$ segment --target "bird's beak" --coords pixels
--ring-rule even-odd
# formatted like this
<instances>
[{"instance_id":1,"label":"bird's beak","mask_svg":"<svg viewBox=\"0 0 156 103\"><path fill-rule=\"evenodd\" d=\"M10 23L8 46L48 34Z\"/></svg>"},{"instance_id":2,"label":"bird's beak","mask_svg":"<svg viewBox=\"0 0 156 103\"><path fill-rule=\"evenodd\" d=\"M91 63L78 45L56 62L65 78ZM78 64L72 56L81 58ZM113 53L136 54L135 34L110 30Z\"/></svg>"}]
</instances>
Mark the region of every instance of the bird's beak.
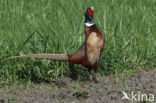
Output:
<instances>
[{"instance_id":1,"label":"bird's beak","mask_svg":"<svg viewBox=\"0 0 156 103\"><path fill-rule=\"evenodd\" d=\"M94 11L95 11L94 7L91 7L91 10Z\"/></svg>"}]
</instances>

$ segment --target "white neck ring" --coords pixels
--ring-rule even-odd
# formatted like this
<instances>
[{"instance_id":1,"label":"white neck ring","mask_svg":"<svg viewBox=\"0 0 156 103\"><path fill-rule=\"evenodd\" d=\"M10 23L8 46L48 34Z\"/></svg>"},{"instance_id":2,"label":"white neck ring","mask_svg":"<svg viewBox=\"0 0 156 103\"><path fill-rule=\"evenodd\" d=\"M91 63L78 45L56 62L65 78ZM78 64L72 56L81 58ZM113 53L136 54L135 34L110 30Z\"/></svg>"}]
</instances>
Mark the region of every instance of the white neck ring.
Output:
<instances>
[{"instance_id":1,"label":"white neck ring","mask_svg":"<svg viewBox=\"0 0 156 103\"><path fill-rule=\"evenodd\" d=\"M95 24L93 23L85 23L86 26L89 27Z\"/></svg>"}]
</instances>

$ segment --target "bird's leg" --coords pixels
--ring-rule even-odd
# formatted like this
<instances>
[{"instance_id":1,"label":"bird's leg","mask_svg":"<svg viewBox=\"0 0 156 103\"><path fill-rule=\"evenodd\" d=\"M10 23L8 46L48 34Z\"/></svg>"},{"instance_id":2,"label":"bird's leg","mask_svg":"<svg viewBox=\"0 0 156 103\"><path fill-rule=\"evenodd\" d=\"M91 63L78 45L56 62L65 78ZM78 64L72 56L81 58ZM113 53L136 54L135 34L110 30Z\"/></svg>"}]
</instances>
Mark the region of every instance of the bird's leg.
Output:
<instances>
[{"instance_id":1,"label":"bird's leg","mask_svg":"<svg viewBox=\"0 0 156 103\"><path fill-rule=\"evenodd\" d=\"M95 75L94 80L97 84L98 83L97 74L97 68L95 68L94 71Z\"/></svg>"},{"instance_id":2,"label":"bird's leg","mask_svg":"<svg viewBox=\"0 0 156 103\"><path fill-rule=\"evenodd\" d=\"M98 71L98 63L97 63L94 68L95 77L94 78L95 83L98 83L97 75Z\"/></svg>"},{"instance_id":3,"label":"bird's leg","mask_svg":"<svg viewBox=\"0 0 156 103\"><path fill-rule=\"evenodd\" d=\"M89 81L91 81L92 80L91 69L92 68L88 68L89 76Z\"/></svg>"}]
</instances>

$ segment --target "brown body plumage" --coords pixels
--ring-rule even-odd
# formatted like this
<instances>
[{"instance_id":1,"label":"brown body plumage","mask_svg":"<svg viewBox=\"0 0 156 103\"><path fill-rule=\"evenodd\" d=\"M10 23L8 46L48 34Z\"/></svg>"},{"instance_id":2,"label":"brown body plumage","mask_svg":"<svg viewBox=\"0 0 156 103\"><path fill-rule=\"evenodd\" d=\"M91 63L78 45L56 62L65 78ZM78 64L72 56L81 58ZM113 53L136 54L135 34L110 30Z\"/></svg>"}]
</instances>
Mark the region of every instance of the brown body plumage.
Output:
<instances>
[{"instance_id":1,"label":"brown body plumage","mask_svg":"<svg viewBox=\"0 0 156 103\"><path fill-rule=\"evenodd\" d=\"M85 25L85 30L86 36L85 41L82 45L77 51L72 54L26 54L19 56L14 56L6 59L21 57L32 57L43 58L47 58L57 60L67 61L74 64L80 64L84 66L85 67L87 67L89 72L93 69L95 73L95 76L97 75L98 65L99 58L104 46L104 38L101 32L97 27L96 24L92 23L92 25L90 26ZM86 18L87 18L89 14L87 14ZM95 81L96 79L97 81L97 77L95 77ZM88 12L86 11L86 13L90 13Z\"/></svg>"}]
</instances>

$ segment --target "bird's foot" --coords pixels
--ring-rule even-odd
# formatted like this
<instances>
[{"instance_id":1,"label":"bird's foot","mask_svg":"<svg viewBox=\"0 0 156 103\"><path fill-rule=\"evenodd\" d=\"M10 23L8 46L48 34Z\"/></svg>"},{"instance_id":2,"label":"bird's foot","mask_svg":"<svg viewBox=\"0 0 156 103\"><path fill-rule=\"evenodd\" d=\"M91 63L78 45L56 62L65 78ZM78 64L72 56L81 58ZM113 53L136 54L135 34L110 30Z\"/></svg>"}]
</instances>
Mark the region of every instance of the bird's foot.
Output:
<instances>
[{"instance_id":1,"label":"bird's foot","mask_svg":"<svg viewBox=\"0 0 156 103\"><path fill-rule=\"evenodd\" d=\"M96 76L94 79L93 77L94 82L97 83L98 83L98 80Z\"/></svg>"},{"instance_id":2,"label":"bird's foot","mask_svg":"<svg viewBox=\"0 0 156 103\"><path fill-rule=\"evenodd\" d=\"M98 83L98 80L96 74L94 78L92 75L91 76L90 74L88 79L91 83L92 82Z\"/></svg>"}]
</instances>

